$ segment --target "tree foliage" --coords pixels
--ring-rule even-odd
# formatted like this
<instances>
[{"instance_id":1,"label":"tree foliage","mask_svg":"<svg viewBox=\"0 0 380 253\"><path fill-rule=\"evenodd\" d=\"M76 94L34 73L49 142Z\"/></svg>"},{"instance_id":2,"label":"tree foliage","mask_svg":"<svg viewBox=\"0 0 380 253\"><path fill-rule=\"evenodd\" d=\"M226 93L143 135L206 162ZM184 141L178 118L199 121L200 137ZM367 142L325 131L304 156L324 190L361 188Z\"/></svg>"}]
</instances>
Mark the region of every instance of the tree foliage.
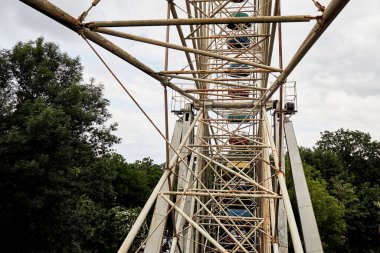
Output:
<instances>
[{"instance_id":1,"label":"tree foliage","mask_svg":"<svg viewBox=\"0 0 380 253\"><path fill-rule=\"evenodd\" d=\"M380 142L371 140L371 136L369 134L358 131L353 131L341 129L333 132L327 131L323 132L321 138L317 143L317 150L334 152L340 159L348 176L354 178L349 181L359 185L368 182L371 186L380 184L380 178L378 175L380 167Z\"/></svg>"},{"instance_id":2,"label":"tree foliage","mask_svg":"<svg viewBox=\"0 0 380 253\"><path fill-rule=\"evenodd\" d=\"M334 252L342 246L344 242L342 238L347 229L347 225L344 219L344 207L337 198L332 195L329 191L328 183L322 177L320 172L310 165L304 163L304 170L315 213L323 246L326 252ZM289 189L289 193L294 206L296 206L296 199L294 186L291 174L292 173L291 168L286 172L290 174L287 178ZM296 212L298 215L297 209Z\"/></svg>"},{"instance_id":3,"label":"tree foliage","mask_svg":"<svg viewBox=\"0 0 380 253\"><path fill-rule=\"evenodd\" d=\"M137 209L129 210L125 208L141 206L161 172L148 158L134 164L127 164L119 155L113 154L112 146L120 141L113 133L117 124L107 124L111 116L107 109L109 101L103 97L103 87L95 84L94 79L85 84L82 79L82 66L78 57L73 59L65 53L61 52L56 44L46 42L40 38L35 41L17 44L10 50L1 49L0 55L0 196L2 203L0 207L0 227L2 248L14 252L115 252L125 234L126 229L120 229L121 224L136 216ZM124 191L122 187L127 187L130 191Z\"/></svg>"},{"instance_id":4,"label":"tree foliage","mask_svg":"<svg viewBox=\"0 0 380 253\"><path fill-rule=\"evenodd\" d=\"M301 154L316 216L326 252L380 252L380 245L379 229L380 223L380 189L379 185L380 171L380 143L372 140L369 134L358 131L340 129L334 132L326 131L322 133L321 138L313 149L301 148Z\"/></svg>"}]
</instances>

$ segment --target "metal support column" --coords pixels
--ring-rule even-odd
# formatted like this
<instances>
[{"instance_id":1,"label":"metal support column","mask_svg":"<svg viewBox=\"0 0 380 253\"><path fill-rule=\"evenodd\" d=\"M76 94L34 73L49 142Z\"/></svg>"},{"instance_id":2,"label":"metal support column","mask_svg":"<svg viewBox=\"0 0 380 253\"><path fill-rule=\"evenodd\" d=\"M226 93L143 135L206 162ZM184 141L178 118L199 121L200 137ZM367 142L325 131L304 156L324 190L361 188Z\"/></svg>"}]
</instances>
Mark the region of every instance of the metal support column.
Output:
<instances>
[{"instance_id":1,"label":"metal support column","mask_svg":"<svg viewBox=\"0 0 380 253\"><path fill-rule=\"evenodd\" d=\"M279 203L277 215L278 228L277 235L278 237L279 253L288 253L288 234L287 217L284 202L284 200L280 199ZM282 171L286 174L285 167L285 159L284 140L280 141L280 126L279 122L280 118L279 116L281 104L277 103L277 107L274 113L275 129L274 128L276 139L275 137L277 150L281 150L281 157L278 158L281 160L282 167ZM282 133L281 137L282 139L284 135ZM279 146L281 142L281 147Z\"/></svg>"},{"instance_id":2,"label":"metal support column","mask_svg":"<svg viewBox=\"0 0 380 253\"><path fill-rule=\"evenodd\" d=\"M305 247L307 253L323 253L323 250L319 233L315 217L309 192L299 152L295 134L292 122L288 118L285 122L284 127L288 150L290 159L295 190L297 201L301 222L302 231L304 239Z\"/></svg>"},{"instance_id":3,"label":"metal support column","mask_svg":"<svg viewBox=\"0 0 380 253\"><path fill-rule=\"evenodd\" d=\"M157 253L161 252L161 248L164 234L165 234L165 230L167 218L167 212L170 205L161 197L163 196L158 196L157 199L152 219L148 236L149 237L146 243L146 246L144 250L145 253ZM182 135L183 131L183 122L180 120L178 120L175 125L171 142L171 146L175 149L177 149L181 140ZM161 191L169 191L169 183L168 178L160 190ZM169 154L170 160L174 155L174 151L170 150Z\"/></svg>"}]
</instances>

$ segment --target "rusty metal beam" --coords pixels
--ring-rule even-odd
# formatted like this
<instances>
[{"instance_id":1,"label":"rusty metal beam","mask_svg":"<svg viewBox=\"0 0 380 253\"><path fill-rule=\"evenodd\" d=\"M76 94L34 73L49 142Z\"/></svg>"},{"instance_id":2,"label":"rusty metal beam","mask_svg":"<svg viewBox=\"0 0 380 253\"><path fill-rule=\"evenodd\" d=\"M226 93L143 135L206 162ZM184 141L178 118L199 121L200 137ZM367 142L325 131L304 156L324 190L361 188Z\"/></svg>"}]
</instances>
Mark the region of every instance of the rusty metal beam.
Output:
<instances>
[{"instance_id":1,"label":"rusty metal beam","mask_svg":"<svg viewBox=\"0 0 380 253\"><path fill-rule=\"evenodd\" d=\"M265 97L264 102L269 100L281 85L285 82L287 78L312 47L332 22L338 15L348 3L351 0L331 0L330 4L326 8L322 16L315 25L302 44L287 66L274 83L269 89Z\"/></svg>"},{"instance_id":2,"label":"rusty metal beam","mask_svg":"<svg viewBox=\"0 0 380 253\"><path fill-rule=\"evenodd\" d=\"M199 104L195 103L194 106L197 108L202 108L203 105L205 108L214 109L250 109L248 110L253 112L261 109L258 108L259 102L255 101L251 102L228 102L210 101L206 101L205 103ZM273 101L267 101L265 105L264 103L263 106L267 109L272 109L273 105Z\"/></svg>"},{"instance_id":3,"label":"rusty metal beam","mask_svg":"<svg viewBox=\"0 0 380 253\"><path fill-rule=\"evenodd\" d=\"M104 21L95 21L86 23L85 26L90 28L97 27L123 27L146 26L156 26L179 25L194 25L217 24L226 24L233 23L237 24L252 23L267 23L290 22L309 22L314 19L318 19L318 16L302 15L296 15L292 16L266 16L244 17L215 18L202 18L180 19L168 19L146 20L138 20Z\"/></svg>"},{"instance_id":4,"label":"rusty metal beam","mask_svg":"<svg viewBox=\"0 0 380 253\"><path fill-rule=\"evenodd\" d=\"M182 44L182 46L187 47L187 43L182 29L183 28L179 25L176 26L178 33L178 34ZM168 1L168 2L170 10L174 19L179 19L178 15L176 11L175 5L173 4L173 0ZM191 70L195 70L195 68L189 52L185 52L186 57L188 64ZM200 85L198 81L195 81L196 86L199 87L200 87ZM194 72L193 77L196 78L197 78L197 76Z\"/></svg>"},{"instance_id":5,"label":"rusty metal beam","mask_svg":"<svg viewBox=\"0 0 380 253\"><path fill-rule=\"evenodd\" d=\"M158 81L162 84L167 86L193 101L199 101L198 99L184 92L182 89L170 82L168 78L162 76L157 73L152 69L144 64L128 53L124 50L114 44L110 41L98 34L82 26L79 21L54 5L49 2L45 0L19 0L46 15L70 29L82 35L86 38L107 50L122 59L144 72Z\"/></svg>"},{"instance_id":6,"label":"rusty metal beam","mask_svg":"<svg viewBox=\"0 0 380 253\"><path fill-rule=\"evenodd\" d=\"M237 58L230 57L219 54L213 53L203 50L196 49L178 45L161 41L155 40L140 36L134 35L124 32L117 31L105 28L95 28L94 31L101 33L110 35L131 40L142 42L163 47L165 47L181 51L188 52L196 54L215 58L225 60L230 62L234 62L251 66L263 69L280 72L282 71L281 69L253 62L254 61L248 61Z\"/></svg>"},{"instance_id":7,"label":"rusty metal beam","mask_svg":"<svg viewBox=\"0 0 380 253\"><path fill-rule=\"evenodd\" d=\"M233 73L267 73L272 72L272 71L261 69L254 69L250 70L242 69L212 69L208 70L197 70L193 71L185 70L162 71L158 73L163 75L176 74L193 74L191 73L205 74L207 77L208 75L206 74L220 73L218 74L224 73L228 74ZM201 77L204 78L206 77Z\"/></svg>"},{"instance_id":8,"label":"rusty metal beam","mask_svg":"<svg viewBox=\"0 0 380 253\"><path fill-rule=\"evenodd\" d=\"M238 103L234 105L227 104L225 105L213 102L210 106L213 108L227 108L223 106L234 108L250 108L253 110L257 109L260 105L265 103L270 100L273 95L282 84L283 84L294 69L300 62L311 48L325 31L332 22L338 15L348 3L351 0L332 0L325 10L321 18L318 23L314 26L289 63L273 84L263 95L260 101L254 102L255 103L249 102L251 105L250 107L249 104Z\"/></svg>"}]
</instances>

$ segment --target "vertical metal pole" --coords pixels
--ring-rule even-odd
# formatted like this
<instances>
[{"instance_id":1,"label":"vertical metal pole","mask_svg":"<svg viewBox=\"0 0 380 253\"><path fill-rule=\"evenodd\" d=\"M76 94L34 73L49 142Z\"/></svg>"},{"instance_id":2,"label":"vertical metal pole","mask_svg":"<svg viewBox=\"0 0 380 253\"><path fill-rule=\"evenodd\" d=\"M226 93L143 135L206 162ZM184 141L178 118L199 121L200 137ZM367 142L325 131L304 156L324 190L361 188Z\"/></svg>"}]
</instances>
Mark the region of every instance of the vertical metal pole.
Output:
<instances>
[{"instance_id":1,"label":"vertical metal pole","mask_svg":"<svg viewBox=\"0 0 380 253\"><path fill-rule=\"evenodd\" d=\"M262 212L262 216L264 220L263 226L263 230L265 231L263 240L262 245L264 253L270 253L271 251L272 239L274 242L274 238L271 239L270 234L274 231L271 226L271 224L274 224L274 215L271 222L271 210L270 205L272 200L265 198L261 200ZM260 181L262 181L265 188L272 189L272 183L270 170L270 166L265 162L270 160L269 153L269 149L265 148L262 155L264 159L261 164L261 176ZM263 121L260 126L261 135L264 145L268 145L268 140L267 135L266 128ZM274 233L271 234L274 236Z\"/></svg>"},{"instance_id":2,"label":"vertical metal pole","mask_svg":"<svg viewBox=\"0 0 380 253\"><path fill-rule=\"evenodd\" d=\"M274 140L270 130L269 120L266 114L265 108L262 108L263 116L271 147L277 174L278 181L281 189L288 221L289 229L291 236L295 253L303 253L303 249L294 214L291 204L289 195L287 189L284 174L279 168L278 164L279 164L278 154Z\"/></svg>"},{"instance_id":3,"label":"vertical metal pole","mask_svg":"<svg viewBox=\"0 0 380 253\"><path fill-rule=\"evenodd\" d=\"M279 134L278 144L279 148L279 168L282 169L283 167L282 161L281 157L283 152L282 148L283 136L283 89L283 85L282 83L280 87L279 110L279 130L278 128ZM281 23L278 24L279 44L279 68L282 69L283 67L283 62L282 33L282 27ZM281 0L279 0L278 10L278 14L281 15Z\"/></svg>"},{"instance_id":4,"label":"vertical metal pole","mask_svg":"<svg viewBox=\"0 0 380 253\"><path fill-rule=\"evenodd\" d=\"M287 219L285 209L285 205L284 200L278 200L278 223L277 221L278 228L277 233L278 231L279 253L288 253L288 246ZM279 108L278 139L278 143L279 169L285 174L285 166L283 157L284 149L283 141L284 143L283 130L284 114L283 110L284 106L284 91L283 84L281 84L279 92ZM283 66L283 55L282 32L282 24L280 23L279 22L278 27L279 59L279 66L282 70ZM281 16L281 0L278 0L277 11L278 15Z\"/></svg>"},{"instance_id":5,"label":"vertical metal pole","mask_svg":"<svg viewBox=\"0 0 380 253\"><path fill-rule=\"evenodd\" d=\"M165 142L166 150L166 169L170 169L168 168L169 164L169 154L170 150L169 141L169 131L168 114L168 98L167 91L167 87L165 84L164 89L164 94L165 112L165 137L167 141Z\"/></svg>"},{"instance_id":6,"label":"vertical metal pole","mask_svg":"<svg viewBox=\"0 0 380 253\"><path fill-rule=\"evenodd\" d=\"M300 237L295 219L294 212L293 212L291 204L286 185L284 173L282 171L278 171L277 177L278 179L283 198L288 221L289 228L295 253L302 253L304 252L302 246Z\"/></svg>"},{"instance_id":7,"label":"vertical metal pole","mask_svg":"<svg viewBox=\"0 0 380 253\"><path fill-rule=\"evenodd\" d=\"M165 84L164 87L164 93L165 113L165 136L167 141L166 142L166 166L168 170L169 162L169 134L168 111L168 103L167 88ZM165 49L165 64L164 68L166 72L168 70L169 54L169 49L167 46ZM170 26L167 26L166 29L166 41L168 44L170 37ZM168 2L167 15L167 19L170 19L170 2Z\"/></svg>"}]
</instances>

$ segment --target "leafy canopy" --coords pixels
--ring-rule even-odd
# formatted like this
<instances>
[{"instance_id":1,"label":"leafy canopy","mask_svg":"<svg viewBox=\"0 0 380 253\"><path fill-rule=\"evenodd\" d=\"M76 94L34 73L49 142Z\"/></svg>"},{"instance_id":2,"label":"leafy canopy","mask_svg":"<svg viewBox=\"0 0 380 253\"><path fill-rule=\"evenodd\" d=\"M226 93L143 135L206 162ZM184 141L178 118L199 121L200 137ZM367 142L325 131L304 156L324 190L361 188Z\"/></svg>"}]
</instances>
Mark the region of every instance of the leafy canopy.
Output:
<instances>
[{"instance_id":1,"label":"leafy canopy","mask_svg":"<svg viewBox=\"0 0 380 253\"><path fill-rule=\"evenodd\" d=\"M95 84L94 79L85 84L82 79L82 66L78 57L73 58L60 51L56 44L39 39L25 43L18 43L10 50L0 49L0 198L2 202L0 206L0 227L2 248L14 252L116 252L128 228L125 223L132 222L138 213L138 209L126 209L131 207L135 208L142 205L161 174L161 170L148 159L132 164L126 163L120 155L114 154L111 146L120 141L113 133L117 124L107 124L111 116L107 109L109 101L103 97L103 87Z\"/></svg>"},{"instance_id":2,"label":"leafy canopy","mask_svg":"<svg viewBox=\"0 0 380 253\"><path fill-rule=\"evenodd\" d=\"M324 243L325 252L380 252L380 245L379 227L380 223L380 189L379 185L380 175L380 142L371 140L371 136L367 133L342 129L333 132L325 131L313 149L301 148L301 154L317 220Z\"/></svg>"}]
</instances>

